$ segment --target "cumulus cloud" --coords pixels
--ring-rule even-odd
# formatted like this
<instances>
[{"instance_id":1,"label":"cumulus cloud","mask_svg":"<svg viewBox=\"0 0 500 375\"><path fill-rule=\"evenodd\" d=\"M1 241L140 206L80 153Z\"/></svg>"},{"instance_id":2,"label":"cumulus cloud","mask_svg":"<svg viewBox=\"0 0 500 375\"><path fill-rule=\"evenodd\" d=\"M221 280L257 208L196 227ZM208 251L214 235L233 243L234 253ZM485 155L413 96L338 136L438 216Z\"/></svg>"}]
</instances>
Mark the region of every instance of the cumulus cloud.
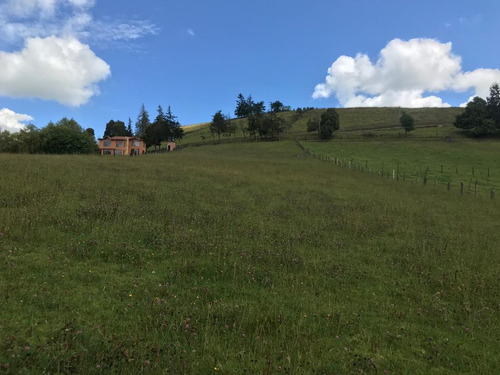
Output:
<instances>
[{"instance_id":1,"label":"cumulus cloud","mask_svg":"<svg viewBox=\"0 0 500 375\"><path fill-rule=\"evenodd\" d=\"M365 106L439 107L451 106L438 96L428 94L449 91L463 92L473 89L476 95L484 97L488 94L490 85L496 81L500 81L500 69L480 69L470 72L462 72L460 57L452 53L452 43L444 43L431 39L412 39L408 41L394 39L381 50L379 60L373 64L366 54L359 54L354 57L341 56L330 66L325 82L317 85L313 94L313 98L326 98L335 95L341 105L346 107Z\"/></svg>"},{"instance_id":2,"label":"cumulus cloud","mask_svg":"<svg viewBox=\"0 0 500 375\"><path fill-rule=\"evenodd\" d=\"M34 97L49 100L55 100L63 104L71 106L79 106L86 103L91 97L100 93L96 83L110 76L110 68L108 64L94 54L89 47L72 37L63 38L53 37L46 38L34 38L28 39L22 51L13 53L0 52L0 91L0 95L12 97Z\"/></svg>"},{"instance_id":3,"label":"cumulus cloud","mask_svg":"<svg viewBox=\"0 0 500 375\"><path fill-rule=\"evenodd\" d=\"M158 33L158 28L148 21L136 20L128 22L124 20L114 19L94 20L91 11L97 0L0 0L0 41L13 46L9 52L0 52L0 96L54 100L65 105L78 106L87 103L92 96L99 94L98 83L110 76L110 66L91 51L88 42L114 43L133 40Z\"/></svg>"},{"instance_id":4,"label":"cumulus cloud","mask_svg":"<svg viewBox=\"0 0 500 375\"><path fill-rule=\"evenodd\" d=\"M26 114L18 114L11 110L3 107L0 111L0 132L2 131L17 132L26 126L22 122L32 121L34 118Z\"/></svg>"}]
</instances>

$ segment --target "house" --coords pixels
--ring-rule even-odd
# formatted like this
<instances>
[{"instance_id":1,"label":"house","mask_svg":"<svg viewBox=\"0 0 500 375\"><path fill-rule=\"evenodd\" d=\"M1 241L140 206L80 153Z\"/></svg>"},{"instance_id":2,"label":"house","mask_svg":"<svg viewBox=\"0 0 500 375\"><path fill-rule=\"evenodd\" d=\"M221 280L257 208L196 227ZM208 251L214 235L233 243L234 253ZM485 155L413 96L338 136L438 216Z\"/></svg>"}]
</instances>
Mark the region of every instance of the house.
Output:
<instances>
[{"instance_id":1,"label":"house","mask_svg":"<svg viewBox=\"0 0 500 375\"><path fill-rule=\"evenodd\" d=\"M117 136L112 137L107 137L98 139L99 143L100 155L138 155L146 153L146 143L141 139L137 137Z\"/></svg>"}]
</instances>

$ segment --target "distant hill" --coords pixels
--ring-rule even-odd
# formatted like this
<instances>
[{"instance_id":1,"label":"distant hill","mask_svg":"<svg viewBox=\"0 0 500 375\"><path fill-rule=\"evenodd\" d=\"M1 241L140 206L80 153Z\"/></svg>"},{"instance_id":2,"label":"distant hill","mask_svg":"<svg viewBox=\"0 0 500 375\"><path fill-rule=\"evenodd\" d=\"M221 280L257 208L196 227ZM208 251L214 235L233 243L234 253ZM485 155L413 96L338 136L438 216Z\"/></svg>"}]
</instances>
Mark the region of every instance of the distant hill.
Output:
<instances>
[{"instance_id":1,"label":"distant hill","mask_svg":"<svg viewBox=\"0 0 500 375\"><path fill-rule=\"evenodd\" d=\"M455 107L445 108L410 108L388 107L378 107L376 108L341 108L337 109L340 119L340 127L339 134L351 132L369 131L374 134L383 131L400 129L399 119L403 110L414 118L416 128L441 128L446 127L452 129L454 120L458 114L462 113L463 109ZM286 136L291 137L304 138L309 138L313 135L306 132L308 120L312 118L320 118L326 108L321 109L314 109L303 111L290 111L279 113L287 122L291 123L291 127ZM185 135L183 143L195 143L213 140L209 129L210 121L205 123L189 125L184 127ZM242 127L246 126L246 119L232 119L231 121L236 123L238 129L234 137L239 138L244 138Z\"/></svg>"}]
</instances>

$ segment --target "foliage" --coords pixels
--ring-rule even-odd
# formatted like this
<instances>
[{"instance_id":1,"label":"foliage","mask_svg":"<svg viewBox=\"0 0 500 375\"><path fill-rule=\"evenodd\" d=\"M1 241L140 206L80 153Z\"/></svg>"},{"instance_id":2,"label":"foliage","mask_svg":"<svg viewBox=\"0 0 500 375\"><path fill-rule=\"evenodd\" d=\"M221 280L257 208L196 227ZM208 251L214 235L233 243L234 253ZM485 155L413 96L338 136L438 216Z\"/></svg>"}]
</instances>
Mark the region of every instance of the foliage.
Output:
<instances>
[{"instance_id":1,"label":"foliage","mask_svg":"<svg viewBox=\"0 0 500 375\"><path fill-rule=\"evenodd\" d=\"M478 137L487 136L500 132L500 88L497 82L490 87L490 96L485 100L479 97L474 97L473 100L468 103L463 113L457 116L454 123L455 127L462 129L466 134Z\"/></svg>"},{"instance_id":2,"label":"foliage","mask_svg":"<svg viewBox=\"0 0 500 375\"><path fill-rule=\"evenodd\" d=\"M405 134L406 136L408 132L415 130L414 121L413 117L407 113L408 112L403 111L401 116L400 117L400 123L401 127L405 130Z\"/></svg>"},{"instance_id":3,"label":"foliage","mask_svg":"<svg viewBox=\"0 0 500 375\"><path fill-rule=\"evenodd\" d=\"M321 119L318 131L321 139L327 140L332 138L333 132L339 130L340 124L339 117L337 111L333 108L329 108L321 115Z\"/></svg>"},{"instance_id":4,"label":"foliage","mask_svg":"<svg viewBox=\"0 0 500 375\"><path fill-rule=\"evenodd\" d=\"M488 117L494 121L495 128L500 131L500 87L498 83L494 83L490 88L490 94L487 98L487 103Z\"/></svg>"},{"instance_id":5,"label":"foliage","mask_svg":"<svg viewBox=\"0 0 500 375\"><path fill-rule=\"evenodd\" d=\"M106 125L105 131L103 135L103 137L125 136L131 136L133 135L126 127L124 122L119 120L115 121L116 120L110 120ZM130 124L129 122L129 126L130 128Z\"/></svg>"},{"instance_id":6,"label":"foliage","mask_svg":"<svg viewBox=\"0 0 500 375\"><path fill-rule=\"evenodd\" d=\"M63 118L55 124L51 122L45 127L40 130L31 124L16 133L10 133L6 131L0 133L0 152L13 153L28 153L33 154L37 153L60 154L87 154L97 152L93 128L89 128L85 130L73 119Z\"/></svg>"},{"instance_id":7,"label":"foliage","mask_svg":"<svg viewBox=\"0 0 500 375\"><path fill-rule=\"evenodd\" d=\"M218 136L219 142L220 140L221 134L226 133L228 129L228 122L225 116L223 115L221 110L220 110L214 114L212 120L212 121L209 126L210 131L213 137L216 133Z\"/></svg>"},{"instance_id":8,"label":"foliage","mask_svg":"<svg viewBox=\"0 0 500 375\"><path fill-rule=\"evenodd\" d=\"M487 110L487 104L485 100L479 97L474 97L473 100L468 103L463 113L457 116L454 125L469 134L474 135L488 135L486 134L482 134L482 130L487 128L485 128L483 123L487 118L488 115Z\"/></svg>"},{"instance_id":9,"label":"foliage","mask_svg":"<svg viewBox=\"0 0 500 375\"><path fill-rule=\"evenodd\" d=\"M240 93L237 98L237 105L235 110L235 114L237 118L249 117L250 115L258 116L262 115L265 111L265 106L263 101L258 102L254 102L252 96L250 95L245 99L243 95Z\"/></svg>"},{"instance_id":10,"label":"foliage","mask_svg":"<svg viewBox=\"0 0 500 375\"><path fill-rule=\"evenodd\" d=\"M142 104L139 112L135 126L135 136L139 137L143 137L146 135L146 131L147 129L151 124L147 110L145 108L144 104Z\"/></svg>"},{"instance_id":11,"label":"foliage","mask_svg":"<svg viewBox=\"0 0 500 375\"><path fill-rule=\"evenodd\" d=\"M158 113L153 123L146 126L144 135L142 137L148 147L153 146L156 148L161 146L162 142L168 141L172 141L176 139L181 139L183 136L183 130L180 125L180 123L176 120L177 116L173 115L170 106L168 108L165 114L162 107L160 104L158 107Z\"/></svg>"},{"instance_id":12,"label":"foliage","mask_svg":"<svg viewBox=\"0 0 500 375\"><path fill-rule=\"evenodd\" d=\"M270 105L270 111L273 112L279 112L283 111L283 107L284 107L283 103L281 101L277 100L278 101L271 102Z\"/></svg>"},{"instance_id":13,"label":"foliage","mask_svg":"<svg viewBox=\"0 0 500 375\"><path fill-rule=\"evenodd\" d=\"M310 118L307 122L307 132L313 132L318 131L320 127L320 123L318 119L314 117L315 118Z\"/></svg>"},{"instance_id":14,"label":"foliage","mask_svg":"<svg viewBox=\"0 0 500 375\"><path fill-rule=\"evenodd\" d=\"M94 153L98 150L93 135L86 131L73 119L64 118L55 124L50 123L40 131L41 144L40 148L42 152L50 154L87 154Z\"/></svg>"}]
</instances>

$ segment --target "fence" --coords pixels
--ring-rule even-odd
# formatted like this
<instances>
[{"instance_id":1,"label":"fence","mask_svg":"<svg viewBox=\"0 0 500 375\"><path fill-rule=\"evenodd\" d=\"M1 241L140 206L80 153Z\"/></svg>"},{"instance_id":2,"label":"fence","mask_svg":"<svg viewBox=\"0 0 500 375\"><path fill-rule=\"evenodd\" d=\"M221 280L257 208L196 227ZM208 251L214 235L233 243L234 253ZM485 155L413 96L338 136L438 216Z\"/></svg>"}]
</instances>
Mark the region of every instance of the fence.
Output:
<instances>
[{"instance_id":1,"label":"fence","mask_svg":"<svg viewBox=\"0 0 500 375\"><path fill-rule=\"evenodd\" d=\"M495 198L495 187L478 183L478 180L474 178L476 170L472 167L471 172L473 177L469 178L468 182L459 181L461 182L441 181L435 175L433 179L429 175L430 170L429 167L420 176L418 173L414 176L407 176L405 171L401 171L398 163L395 168L390 168L384 169L384 162L381 169L373 169L368 166L368 162L362 163L355 163L352 159L348 160L321 154L315 152L311 152L306 148L297 140L295 140L296 144L307 154L321 161L334 164L334 165L344 167L357 172L373 174L387 179L405 182L421 183L424 186L433 185L435 189L439 185L445 185L447 191L458 190L461 195L468 194L474 194L474 196L483 195L487 194L491 200ZM488 167L487 172L488 179L490 176L490 170ZM443 173L443 165L441 165L441 173ZM458 168L456 172L458 173Z\"/></svg>"}]
</instances>

